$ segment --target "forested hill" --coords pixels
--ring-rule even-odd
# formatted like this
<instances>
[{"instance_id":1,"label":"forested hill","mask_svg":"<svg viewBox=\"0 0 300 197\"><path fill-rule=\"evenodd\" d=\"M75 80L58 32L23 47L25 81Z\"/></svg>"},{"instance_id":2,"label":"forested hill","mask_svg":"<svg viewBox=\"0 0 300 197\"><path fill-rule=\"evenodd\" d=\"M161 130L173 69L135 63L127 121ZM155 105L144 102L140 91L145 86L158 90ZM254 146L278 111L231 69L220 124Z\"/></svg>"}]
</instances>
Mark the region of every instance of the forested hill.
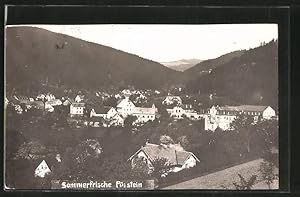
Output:
<instances>
[{"instance_id":1,"label":"forested hill","mask_svg":"<svg viewBox=\"0 0 300 197\"><path fill-rule=\"evenodd\" d=\"M158 88L168 84L175 84L181 81L183 77L182 73L170 69L156 62L148 60L132 54L101 45L85 41L65 35L51 32L46 30L33 27L26 27L8 27L6 30L6 81L8 90L12 87L19 89L39 89L39 85L47 83L57 87L64 86L68 88L94 88L105 87L108 85L122 86L127 85L132 85L138 88Z\"/></svg>"},{"instance_id":2,"label":"forested hill","mask_svg":"<svg viewBox=\"0 0 300 197\"><path fill-rule=\"evenodd\" d=\"M206 60L199 63L188 69L183 72L187 74L192 78L195 77L203 75L209 73L209 71L219 66L221 66L230 61L234 58L237 58L241 56L245 51L246 50L241 50L237 51L234 51L223 55L217 58L213 59Z\"/></svg>"},{"instance_id":3,"label":"forested hill","mask_svg":"<svg viewBox=\"0 0 300 197\"><path fill-rule=\"evenodd\" d=\"M211 93L215 92L218 96L224 96L243 104L251 104L270 105L277 108L278 104L278 42L273 40L265 45L245 51L240 57L234 58L224 64L212 69L210 73L201 76L191 77L191 81L187 85L187 91L192 92Z\"/></svg>"}]
</instances>

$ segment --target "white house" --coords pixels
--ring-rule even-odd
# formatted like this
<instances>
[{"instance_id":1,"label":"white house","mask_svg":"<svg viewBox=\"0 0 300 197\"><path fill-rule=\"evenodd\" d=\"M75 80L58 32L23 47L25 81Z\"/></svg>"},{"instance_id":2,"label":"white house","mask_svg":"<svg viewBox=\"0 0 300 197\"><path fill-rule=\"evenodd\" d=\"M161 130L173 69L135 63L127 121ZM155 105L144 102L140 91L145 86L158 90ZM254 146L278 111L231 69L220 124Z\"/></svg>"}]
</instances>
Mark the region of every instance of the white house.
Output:
<instances>
[{"instance_id":1,"label":"white house","mask_svg":"<svg viewBox=\"0 0 300 197\"><path fill-rule=\"evenodd\" d=\"M67 106L75 102L76 101L71 100L73 99L67 98L68 99L64 100L63 105L66 106Z\"/></svg>"},{"instance_id":2,"label":"white house","mask_svg":"<svg viewBox=\"0 0 300 197\"><path fill-rule=\"evenodd\" d=\"M117 112L121 114L123 117L127 117L127 116L132 114L135 107L134 103L128 98L130 97L124 97L126 98L122 100L118 103L117 108Z\"/></svg>"},{"instance_id":3,"label":"white house","mask_svg":"<svg viewBox=\"0 0 300 197\"><path fill-rule=\"evenodd\" d=\"M152 162L156 159L165 158L166 158L171 166L170 172L171 171L176 172L180 171L184 169L195 167L200 160L191 152L185 151L180 145L176 144L168 144L170 145L161 144L159 145L146 142L145 146L143 146L127 160L131 161L132 166L134 166L134 162L136 158L144 158L146 161L150 169L153 168Z\"/></svg>"},{"instance_id":4,"label":"white house","mask_svg":"<svg viewBox=\"0 0 300 197\"><path fill-rule=\"evenodd\" d=\"M124 126L124 118L120 115L117 113L116 114L108 119L107 118L103 125L104 127L119 126Z\"/></svg>"},{"instance_id":5,"label":"white house","mask_svg":"<svg viewBox=\"0 0 300 197\"><path fill-rule=\"evenodd\" d=\"M75 102L79 102L78 103L83 101L84 97L83 95L77 95L75 98Z\"/></svg>"},{"instance_id":6,"label":"white house","mask_svg":"<svg viewBox=\"0 0 300 197\"><path fill-rule=\"evenodd\" d=\"M155 120L157 111L158 111L155 105L154 104L150 107L136 107L131 100L127 97L125 99L121 100L119 104L117 106L117 111L121 116L125 118L129 115L131 115L137 117L137 119L134 123L134 124L143 123Z\"/></svg>"},{"instance_id":7,"label":"white house","mask_svg":"<svg viewBox=\"0 0 300 197\"><path fill-rule=\"evenodd\" d=\"M111 107L106 107L106 106L104 107L96 107L91 109L90 113L90 117L101 117L105 119L109 119L114 116L118 113L115 108Z\"/></svg>"},{"instance_id":8,"label":"white house","mask_svg":"<svg viewBox=\"0 0 300 197\"><path fill-rule=\"evenodd\" d=\"M54 100L55 98L55 96L53 94L49 93L45 96L45 99L48 101Z\"/></svg>"},{"instance_id":9,"label":"white house","mask_svg":"<svg viewBox=\"0 0 300 197\"><path fill-rule=\"evenodd\" d=\"M44 101L45 97L45 95L43 94L39 94L36 98L36 100L40 100Z\"/></svg>"},{"instance_id":10,"label":"white house","mask_svg":"<svg viewBox=\"0 0 300 197\"><path fill-rule=\"evenodd\" d=\"M52 99L54 100L46 101L45 103L45 107L46 105L57 106L62 105L62 101L59 99Z\"/></svg>"},{"instance_id":11,"label":"white house","mask_svg":"<svg viewBox=\"0 0 300 197\"><path fill-rule=\"evenodd\" d=\"M134 113L130 114L137 117L137 121L136 119L135 123L144 123L149 121L153 121L155 120L156 110L157 109L154 104L151 108L137 107L136 106L133 110L133 112Z\"/></svg>"},{"instance_id":12,"label":"white house","mask_svg":"<svg viewBox=\"0 0 300 197\"><path fill-rule=\"evenodd\" d=\"M216 106L212 106L204 117L205 121L205 130L210 130L214 131L217 127L221 128L223 130L229 130L231 122L239 115L253 116L255 120L256 119L260 116L264 119L269 119L276 116L276 111L269 106L247 105L241 105L239 106L221 106L223 107Z\"/></svg>"},{"instance_id":13,"label":"white house","mask_svg":"<svg viewBox=\"0 0 300 197\"><path fill-rule=\"evenodd\" d=\"M42 160L42 161L37 167L35 170L34 175L35 173L35 177L39 177L43 178L47 175L51 173L51 171L45 160Z\"/></svg>"},{"instance_id":14,"label":"white house","mask_svg":"<svg viewBox=\"0 0 300 197\"><path fill-rule=\"evenodd\" d=\"M200 115L193 109L192 105L188 104L181 104L176 106L171 109L167 109L167 111L170 115L170 116L175 118L178 119L182 119L184 114L187 118L194 119L199 119L200 117Z\"/></svg>"},{"instance_id":15,"label":"white house","mask_svg":"<svg viewBox=\"0 0 300 197\"><path fill-rule=\"evenodd\" d=\"M83 115L85 106L85 103L75 103L77 102L73 103L70 105L70 114L71 116L78 115Z\"/></svg>"}]
</instances>

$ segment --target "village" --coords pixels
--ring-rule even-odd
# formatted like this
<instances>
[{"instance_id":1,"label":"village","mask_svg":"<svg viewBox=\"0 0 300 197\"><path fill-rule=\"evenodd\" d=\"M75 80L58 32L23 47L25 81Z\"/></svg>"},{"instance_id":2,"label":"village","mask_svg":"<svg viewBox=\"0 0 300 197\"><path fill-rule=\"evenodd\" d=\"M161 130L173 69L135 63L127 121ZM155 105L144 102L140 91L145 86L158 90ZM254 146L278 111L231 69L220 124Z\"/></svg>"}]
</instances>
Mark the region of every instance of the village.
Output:
<instances>
[{"instance_id":1,"label":"village","mask_svg":"<svg viewBox=\"0 0 300 197\"><path fill-rule=\"evenodd\" d=\"M255 123L259 118L267 120L273 119L277 119L276 111L270 106L250 105L223 106L213 105L207 108L203 108L203 103L191 99L187 100L188 95L180 96L169 93L162 94L160 91L125 89L112 95L102 92L95 92L95 98L102 101L95 105L95 99L90 99L80 91L73 99L67 96L57 97L53 94L49 93L36 95L36 97L29 97L13 95L5 97L5 107L10 106L21 116L33 110L40 111L41 113L54 114L60 111L60 117L65 118L70 125L77 129L84 128L130 128L128 132L134 133L150 122L159 122L165 118L177 122L183 119L187 119L193 122L202 122L203 128L199 128L199 132L202 130L210 132L214 132L219 129L223 131L229 131L234 129L231 124L237 117L242 115L253 118ZM165 177L171 172L175 173L185 169L189 169L201 164L201 155L197 155L190 151L185 150L181 143L170 142L157 144L148 142L148 139L143 146L135 152L132 152L128 160L131 164L132 168L136 165L134 160L144 158L149 168L149 174L154 167L153 162L158 159L166 159L167 163L171 166L167 171L163 171L160 176ZM47 159L41 159L40 163L36 163L36 167L33 173L35 177L43 178L52 173L54 167L49 165ZM53 159L56 163L60 163L64 159L58 152ZM213 100L216 95L208 95L209 101ZM161 138L166 137L168 142L168 136L161 136ZM102 152L101 147L98 152ZM177 92L181 91L180 87Z\"/></svg>"}]
</instances>

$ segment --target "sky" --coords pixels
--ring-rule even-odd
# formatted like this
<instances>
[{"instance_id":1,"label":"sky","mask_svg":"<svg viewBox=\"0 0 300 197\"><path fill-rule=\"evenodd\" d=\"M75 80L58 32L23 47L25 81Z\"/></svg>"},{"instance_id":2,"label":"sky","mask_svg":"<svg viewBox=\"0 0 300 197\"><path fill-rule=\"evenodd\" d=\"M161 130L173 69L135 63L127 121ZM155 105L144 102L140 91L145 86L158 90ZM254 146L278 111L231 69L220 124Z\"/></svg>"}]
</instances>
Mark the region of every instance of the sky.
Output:
<instances>
[{"instance_id":1,"label":"sky","mask_svg":"<svg viewBox=\"0 0 300 197\"><path fill-rule=\"evenodd\" d=\"M188 25L152 25L148 24L142 25L108 25L29 25L49 30L55 32L65 34L88 41L104 45L130 53L135 54L144 58L159 62L165 62L183 59L198 59L205 60L215 58L232 51L253 48L259 46L261 42L267 42L278 38L278 33L277 24L232 24Z\"/></svg>"}]
</instances>

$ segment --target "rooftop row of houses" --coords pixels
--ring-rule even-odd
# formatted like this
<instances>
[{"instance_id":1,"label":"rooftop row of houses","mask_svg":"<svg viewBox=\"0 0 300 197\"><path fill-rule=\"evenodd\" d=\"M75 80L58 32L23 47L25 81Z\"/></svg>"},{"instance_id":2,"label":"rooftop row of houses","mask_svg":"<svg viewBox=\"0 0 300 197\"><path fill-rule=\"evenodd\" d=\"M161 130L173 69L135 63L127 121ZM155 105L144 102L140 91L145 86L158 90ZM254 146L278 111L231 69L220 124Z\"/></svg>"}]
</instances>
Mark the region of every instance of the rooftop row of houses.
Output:
<instances>
[{"instance_id":1,"label":"rooftop row of houses","mask_svg":"<svg viewBox=\"0 0 300 197\"><path fill-rule=\"evenodd\" d=\"M215 131L218 127L224 130L229 130L231 125L230 124L235 120L237 116L241 115L250 116L254 117L254 121L261 117L264 119L270 119L276 117L276 111L272 107L268 106L250 105L228 106L212 106L210 109L197 111L193 109L191 105L180 104L170 109L166 109L170 116L180 120L184 116L185 116L191 119L198 120L201 118L205 120L205 130L210 130Z\"/></svg>"},{"instance_id":2,"label":"rooftop row of houses","mask_svg":"<svg viewBox=\"0 0 300 197\"><path fill-rule=\"evenodd\" d=\"M116 108L110 107L96 107L91 109L90 113L90 117L99 117L104 119L105 120L111 120L114 124L111 125L118 126L122 126L124 125L124 121L129 115L134 116L137 118L133 124L142 124L146 122L155 120L158 111L154 104L150 107L136 107L134 103L127 97L126 98L119 101Z\"/></svg>"},{"instance_id":3,"label":"rooftop row of houses","mask_svg":"<svg viewBox=\"0 0 300 197\"><path fill-rule=\"evenodd\" d=\"M162 103L166 105L177 103L173 108L167 109L167 111L172 118L179 119L186 117L195 120L204 119L205 123L205 130L210 130L214 131L218 127L224 130L230 129L230 125L239 114L250 116L254 116L256 118L260 116L265 119L268 119L272 117L276 117L276 111L269 106L250 105L228 106L213 106L209 109L195 110L191 104L182 104L181 97L168 95ZM101 122L100 119L102 119L106 126L124 126L124 121L129 115L137 117L137 119L134 123L136 125L155 120L158 114L158 110L154 104L144 107L138 107L127 97L118 101L116 108L111 107L93 106L89 113L90 113L90 118L93 118L94 122ZM28 98L18 97L14 96L12 99L17 101L20 104L25 104L27 108L34 107L40 109L44 109L48 111L54 111L54 106L62 105L66 106L70 105L70 115L72 116L83 115L87 106L84 101L84 96L80 95L77 95L74 100L69 98L56 99L53 95L47 95L48 100L44 102ZM19 105L15 105L16 110L22 114L22 109ZM6 98L6 103L10 102ZM99 118L99 121L96 119Z\"/></svg>"}]
</instances>

